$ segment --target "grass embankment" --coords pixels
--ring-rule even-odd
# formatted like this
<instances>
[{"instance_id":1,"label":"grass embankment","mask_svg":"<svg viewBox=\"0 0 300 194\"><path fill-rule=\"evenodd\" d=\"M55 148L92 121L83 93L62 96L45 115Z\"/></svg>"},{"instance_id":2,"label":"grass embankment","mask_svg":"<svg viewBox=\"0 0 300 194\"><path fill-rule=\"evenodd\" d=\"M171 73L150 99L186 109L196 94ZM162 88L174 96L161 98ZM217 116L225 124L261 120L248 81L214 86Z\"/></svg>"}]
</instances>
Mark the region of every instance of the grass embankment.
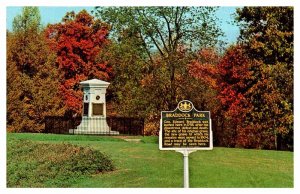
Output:
<instances>
[{"instance_id":1,"label":"grass embankment","mask_svg":"<svg viewBox=\"0 0 300 194\"><path fill-rule=\"evenodd\" d=\"M42 143L26 140L9 139L7 154L7 172L8 176L7 183L7 187L67 187L73 182L85 175L90 175L114 170L115 168L111 160L107 156L100 152L100 151L65 143L56 144Z\"/></svg>"},{"instance_id":2,"label":"grass embankment","mask_svg":"<svg viewBox=\"0 0 300 194\"><path fill-rule=\"evenodd\" d=\"M72 180L65 181L66 186L71 187L175 187L183 187L183 164L182 155L173 151L159 151L157 137L140 137L142 142L127 142L119 138L109 137L87 136L65 135L35 134L8 134L8 143L17 139L30 140L34 142L41 142L51 144L62 144L62 142L83 147L88 147L94 150L99 150L112 159L116 169L112 172L81 176ZM252 150L228 148L215 148L211 151L198 151L191 154L189 158L190 172L190 187L203 187L207 188L222 187L293 187L293 152L258 150ZM59 186L59 179L42 186ZM11 163L14 165L20 161L8 159L8 167ZM27 166L32 164L28 161ZM12 176L9 171L8 177ZM39 176L32 174L33 177ZM30 183L26 186L31 187ZM8 144L9 147L13 145Z\"/></svg>"}]
</instances>

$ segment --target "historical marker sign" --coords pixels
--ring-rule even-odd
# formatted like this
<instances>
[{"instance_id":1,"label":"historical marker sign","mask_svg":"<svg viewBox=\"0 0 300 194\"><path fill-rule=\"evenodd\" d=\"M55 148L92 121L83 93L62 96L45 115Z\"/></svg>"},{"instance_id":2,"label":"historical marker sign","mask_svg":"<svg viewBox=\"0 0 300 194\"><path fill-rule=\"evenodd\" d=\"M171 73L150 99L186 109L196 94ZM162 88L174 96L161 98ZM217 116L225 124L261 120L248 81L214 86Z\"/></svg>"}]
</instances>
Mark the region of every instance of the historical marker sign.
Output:
<instances>
[{"instance_id":1,"label":"historical marker sign","mask_svg":"<svg viewBox=\"0 0 300 194\"><path fill-rule=\"evenodd\" d=\"M159 144L161 150L191 150L189 151L198 150L210 150L213 148L212 141L212 135L210 113L209 111L200 111L196 110L191 102L187 100L182 100L184 101L179 102L177 108L173 111L161 111L161 123L159 139L160 140Z\"/></svg>"},{"instance_id":2,"label":"historical marker sign","mask_svg":"<svg viewBox=\"0 0 300 194\"><path fill-rule=\"evenodd\" d=\"M184 164L184 187L187 188L189 187L189 172L188 157L191 152L199 150L213 150L212 135L210 113L209 111L200 111L196 110L191 102L187 100L182 100L184 101L179 102L177 108L173 111L161 111L161 118L159 140L159 146L160 150L174 150L183 154Z\"/></svg>"}]
</instances>

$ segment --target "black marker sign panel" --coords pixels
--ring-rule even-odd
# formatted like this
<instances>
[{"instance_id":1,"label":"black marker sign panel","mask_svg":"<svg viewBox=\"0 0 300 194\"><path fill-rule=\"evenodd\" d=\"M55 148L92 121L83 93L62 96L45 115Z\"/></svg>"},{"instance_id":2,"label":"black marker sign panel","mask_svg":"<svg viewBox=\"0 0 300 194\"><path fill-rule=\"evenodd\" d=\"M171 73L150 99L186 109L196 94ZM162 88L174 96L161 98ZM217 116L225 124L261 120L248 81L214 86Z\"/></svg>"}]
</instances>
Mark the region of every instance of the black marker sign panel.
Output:
<instances>
[{"instance_id":1,"label":"black marker sign panel","mask_svg":"<svg viewBox=\"0 0 300 194\"><path fill-rule=\"evenodd\" d=\"M211 126L210 111L199 111L195 109L193 105L190 101L185 100L178 103L178 107L173 111L165 111L161 112L161 118L160 141L160 150L181 150L185 149L194 150L208 150L212 149L212 137Z\"/></svg>"}]
</instances>

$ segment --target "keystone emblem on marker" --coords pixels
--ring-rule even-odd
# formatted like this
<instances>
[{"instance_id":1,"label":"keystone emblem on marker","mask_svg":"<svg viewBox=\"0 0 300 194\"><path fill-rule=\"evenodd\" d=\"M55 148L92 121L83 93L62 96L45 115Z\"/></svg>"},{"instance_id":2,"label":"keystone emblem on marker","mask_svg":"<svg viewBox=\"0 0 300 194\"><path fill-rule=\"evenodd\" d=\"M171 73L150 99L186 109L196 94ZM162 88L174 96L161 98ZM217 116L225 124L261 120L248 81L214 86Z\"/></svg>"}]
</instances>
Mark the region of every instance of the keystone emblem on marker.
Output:
<instances>
[{"instance_id":1,"label":"keystone emblem on marker","mask_svg":"<svg viewBox=\"0 0 300 194\"><path fill-rule=\"evenodd\" d=\"M192 103L188 101L183 101L179 103L178 108L182 111L190 111L192 108Z\"/></svg>"}]
</instances>

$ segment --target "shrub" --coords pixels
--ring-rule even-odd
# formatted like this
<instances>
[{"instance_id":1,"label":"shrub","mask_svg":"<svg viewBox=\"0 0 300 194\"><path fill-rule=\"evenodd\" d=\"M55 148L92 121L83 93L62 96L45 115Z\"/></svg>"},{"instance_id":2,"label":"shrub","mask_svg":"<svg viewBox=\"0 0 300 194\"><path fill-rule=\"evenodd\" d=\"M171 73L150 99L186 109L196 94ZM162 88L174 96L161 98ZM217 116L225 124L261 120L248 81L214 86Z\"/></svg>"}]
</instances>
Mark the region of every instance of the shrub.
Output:
<instances>
[{"instance_id":1,"label":"shrub","mask_svg":"<svg viewBox=\"0 0 300 194\"><path fill-rule=\"evenodd\" d=\"M7 159L7 187L68 187L74 181L82 176L105 172L114 170L115 168L109 157L97 150L93 150L86 147L81 147L74 145L62 143L61 144L39 143L26 140L12 140L8 142Z\"/></svg>"}]
</instances>

